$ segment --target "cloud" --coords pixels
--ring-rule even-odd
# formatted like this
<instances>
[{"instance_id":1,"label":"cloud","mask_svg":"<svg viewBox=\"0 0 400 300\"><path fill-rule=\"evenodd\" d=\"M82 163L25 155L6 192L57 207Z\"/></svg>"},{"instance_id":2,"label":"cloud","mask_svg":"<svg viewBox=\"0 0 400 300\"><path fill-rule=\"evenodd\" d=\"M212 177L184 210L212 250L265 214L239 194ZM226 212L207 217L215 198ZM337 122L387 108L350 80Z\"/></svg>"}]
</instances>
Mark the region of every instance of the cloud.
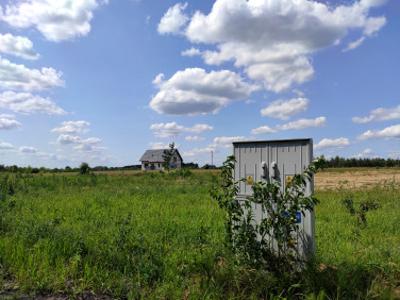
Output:
<instances>
[{"instance_id":1,"label":"cloud","mask_svg":"<svg viewBox=\"0 0 400 300\"><path fill-rule=\"evenodd\" d=\"M154 142L150 143L151 150L152 149L168 149L169 147L169 143L155 142ZM175 144L175 148L178 148L179 146L179 144Z\"/></svg>"},{"instance_id":2,"label":"cloud","mask_svg":"<svg viewBox=\"0 0 400 300\"><path fill-rule=\"evenodd\" d=\"M362 140L370 139L375 138L400 138L400 123L396 125L390 126L385 128L381 130L369 130L361 134L358 138Z\"/></svg>"},{"instance_id":3,"label":"cloud","mask_svg":"<svg viewBox=\"0 0 400 300\"><path fill-rule=\"evenodd\" d=\"M101 143L102 141L100 138L92 137L84 139L83 140L80 136L76 136L65 134L63 134L59 136L57 140L60 144L76 144L93 145Z\"/></svg>"},{"instance_id":4,"label":"cloud","mask_svg":"<svg viewBox=\"0 0 400 300\"><path fill-rule=\"evenodd\" d=\"M62 134L75 134L87 132L90 125L90 123L86 121L81 120L79 121L66 121L62 122L61 126L52 129L52 132L54 132Z\"/></svg>"},{"instance_id":5,"label":"cloud","mask_svg":"<svg viewBox=\"0 0 400 300\"><path fill-rule=\"evenodd\" d=\"M76 144L80 142L81 140L82 139L78 136L75 136L67 134L62 134L58 137L57 142L60 144L66 145L71 144Z\"/></svg>"},{"instance_id":6,"label":"cloud","mask_svg":"<svg viewBox=\"0 0 400 300\"><path fill-rule=\"evenodd\" d=\"M51 153L43 152L39 151L35 153L36 156L41 159L52 160L64 160L65 158L65 157Z\"/></svg>"},{"instance_id":7,"label":"cloud","mask_svg":"<svg viewBox=\"0 0 400 300\"><path fill-rule=\"evenodd\" d=\"M363 34L361 37L354 41L349 43L345 49L343 49L343 52L345 52L356 49L357 48L363 44L366 39L367 38L375 35L386 23L386 18L384 17L376 17L372 18L372 17L367 19L364 27Z\"/></svg>"},{"instance_id":8,"label":"cloud","mask_svg":"<svg viewBox=\"0 0 400 300\"><path fill-rule=\"evenodd\" d=\"M0 57L0 89L9 89L14 90L19 89L27 91L39 90L43 90L48 89L54 87L59 87L64 85L64 81L61 79L62 73L57 71L52 68L30 69L21 64L17 64L13 63L6 59Z\"/></svg>"},{"instance_id":9,"label":"cloud","mask_svg":"<svg viewBox=\"0 0 400 300\"><path fill-rule=\"evenodd\" d=\"M314 119L301 119L283 124L275 126L276 127L272 128L266 125L253 129L252 129L251 133L255 135L260 134L273 133L281 131L292 130L301 130L306 128L315 127L321 127L325 125L326 123L326 117L318 117Z\"/></svg>"},{"instance_id":10,"label":"cloud","mask_svg":"<svg viewBox=\"0 0 400 300\"><path fill-rule=\"evenodd\" d=\"M19 152L25 154L33 154L37 153L38 150L36 148L27 146L22 146L19 148Z\"/></svg>"},{"instance_id":11,"label":"cloud","mask_svg":"<svg viewBox=\"0 0 400 300\"><path fill-rule=\"evenodd\" d=\"M90 123L86 121L81 120L79 121L65 121L58 127L52 129L52 132L58 133L60 134L57 139L57 143L64 146L68 145L72 145L74 150L78 152L87 153L99 154L107 148L99 145L102 143L102 139L95 137L91 137L85 138L79 135L79 134L88 132L89 130Z\"/></svg>"},{"instance_id":12,"label":"cloud","mask_svg":"<svg viewBox=\"0 0 400 300\"><path fill-rule=\"evenodd\" d=\"M194 157L200 155L206 154L210 154L210 153L215 151L215 148L208 146L209 147L200 148L196 148L189 150L183 152L182 155L185 157Z\"/></svg>"},{"instance_id":13,"label":"cloud","mask_svg":"<svg viewBox=\"0 0 400 300\"><path fill-rule=\"evenodd\" d=\"M99 146L99 145L102 141L101 139L96 137L84 138L77 136L66 134L62 134L58 137L57 142L62 145L74 145L73 149L82 152L99 152L107 148L103 147Z\"/></svg>"},{"instance_id":14,"label":"cloud","mask_svg":"<svg viewBox=\"0 0 400 300\"><path fill-rule=\"evenodd\" d=\"M235 66L244 70L251 79L262 82L266 89L276 92L281 92L295 85L301 84L311 79L314 73L311 59L311 55L321 49L337 45L344 39L349 31L360 31L363 36L368 37L377 33L387 20L383 16L375 17L370 16L370 8L385 3L365 0L357 1L350 5L329 5L319 1L299 0L271 0L249 1L216 0L211 10L208 14L198 11L193 15L184 30L185 37L193 43L209 45L212 49L202 52L203 59L207 64L218 65L228 61L233 61ZM183 31L179 28L178 33Z\"/></svg>"},{"instance_id":15,"label":"cloud","mask_svg":"<svg viewBox=\"0 0 400 300\"><path fill-rule=\"evenodd\" d=\"M287 100L278 100L273 102L266 107L261 110L261 115L279 119L286 120L292 116L299 113L307 110L309 103L309 99L302 97L298 97L300 98L295 98Z\"/></svg>"},{"instance_id":16,"label":"cloud","mask_svg":"<svg viewBox=\"0 0 400 300\"><path fill-rule=\"evenodd\" d=\"M246 139L244 136L220 136L214 138L212 143L205 147L199 148L195 148L185 151L181 154L185 157L197 157L201 155L213 153L217 153L221 151L224 152L227 150L225 149L232 147L232 143L236 141L242 141Z\"/></svg>"},{"instance_id":17,"label":"cloud","mask_svg":"<svg viewBox=\"0 0 400 300\"><path fill-rule=\"evenodd\" d=\"M27 114L38 113L44 113L50 115L62 115L67 113L63 109L54 103L51 99L42 97L37 95L33 95L30 93L18 93L11 91L7 91L0 94L0 108L8 109L15 112Z\"/></svg>"},{"instance_id":18,"label":"cloud","mask_svg":"<svg viewBox=\"0 0 400 300\"><path fill-rule=\"evenodd\" d=\"M152 82L155 86L159 86L163 83L165 76L163 73L161 73L157 75Z\"/></svg>"},{"instance_id":19,"label":"cloud","mask_svg":"<svg viewBox=\"0 0 400 300\"><path fill-rule=\"evenodd\" d=\"M213 140L213 144L210 145L211 148L224 147L229 148L227 147L231 147L233 142L246 140L244 136L221 136L219 137L215 137Z\"/></svg>"},{"instance_id":20,"label":"cloud","mask_svg":"<svg viewBox=\"0 0 400 300\"><path fill-rule=\"evenodd\" d=\"M325 138L323 139L318 143L314 145L314 149L336 148L341 148L350 145L349 139L347 138L342 137L335 139L331 139Z\"/></svg>"},{"instance_id":21,"label":"cloud","mask_svg":"<svg viewBox=\"0 0 400 300\"><path fill-rule=\"evenodd\" d=\"M101 5L108 2L107 0L102 1L94 0L56 0L25 0L23 1L17 1L13 4L9 4L3 7L3 13L0 17L1 20L7 23L11 26L20 29L32 27L36 28L48 40L57 42L87 35L91 29L90 21L93 19L93 11Z\"/></svg>"},{"instance_id":22,"label":"cloud","mask_svg":"<svg viewBox=\"0 0 400 300\"><path fill-rule=\"evenodd\" d=\"M356 49L357 48L363 44L365 40L365 37L363 36L354 41L349 43L346 48L343 49L343 52L345 52Z\"/></svg>"},{"instance_id":23,"label":"cloud","mask_svg":"<svg viewBox=\"0 0 400 300\"><path fill-rule=\"evenodd\" d=\"M180 53L182 54L180 55L189 57L198 56L202 54L202 53L199 49L192 47L189 49L185 50Z\"/></svg>"},{"instance_id":24,"label":"cloud","mask_svg":"<svg viewBox=\"0 0 400 300\"><path fill-rule=\"evenodd\" d=\"M288 130L299 130L311 127L320 127L325 125L326 123L326 117L318 117L314 119L301 119L291 122L281 125L279 125L275 128L279 131Z\"/></svg>"},{"instance_id":25,"label":"cloud","mask_svg":"<svg viewBox=\"0 0 400 300\"><path fill-rule=\"evenodd\" d=\"M276 131L277 130L270 127L265 125L266 126L262 126L251 130L251 132L253 135L264 134L271 133L275 133Z\"/></svg>"},{"instance_id":26,"label":"cloud","mask_svg":"<svg viewBox=\"0 0 400 300\"><path fill-rule=\"evenodd\" d=\"M226 106L234 100L242 100L248 97L253 91L257 90L257 87L245 82L240 75L228 70L206 72L203 68L188 68L184 70L176 72L170 79L164 81L162 76L159 74L154 81L160 90L153 98L150 103L150 107L158 113L176 115L192 115L218 112L221 108Z\"/></svg>"},{"instance_id":27,"label":"cloud","mask_svg":"<svg viewBox=\"0 0 400 300\"><path fill-rule=\"evenodd\" d=\"M197 124L191 127L185 127L176 123L177 122L171 122L169 123L161 123L151 124L150 128L156 136L163 138L165 138L177 136L184 132L199 133L200 133L213 130L213 127L207 124Z\"/></svg>"},{"instance_id":28,"label":"cloud","mask_svg":"<svg viewBox=\"0 0 400 300\"><path fill-rule=\"evenodd\" d=\"M9 33L3 34L0 33L0 53L11 55L25 59L31 60L35 60L39 58L39 54L35 53L33 49L33 43L28 38L20 36L15 36Z\"/></svg>"},{"instance_id":29,"label":"cloud","mask_svg":"<svg viewBox=\"0 0 400 300\"><path fill-rule=\"evenodd\" d=\"M191 142L195 142L204 141L205 139L204 137L198 136L186 136L185 139L186 141Z\"/></svg>"},{"instance_id":30,"label":"cloud","mask_svg":"<svg viewBox=\"0 0 400 300\"><path fill-rule=\"evenodd\" d=\"M13 115L1 114L0 115L0 130L8 130L17 128L21 126L21 123L17 121Z\"/></svg>"},{"instance_id":31,"label":"cloud","mask_svg":"<svg viewBox=\"0 0 400 300\"><path fill-rule=\"evenodd\" d=\"M6 142L0 141L0 150L10 150L14 149L14 146L11 144Z\"/></svg>"},{"instance_id":32,"label":"cloud","mask_svg":"<svg viewBox=\"0 0 400 300\"><path fill-rule=\"evenodd\" d=\"M368 148L365 149L361 152L354 156L357 158L368 158L377 157L377 156L373 151L372 149Z\"/></svg>"},{"instance_id":33,"label":"cloud","mask_svg":"<svg viewBox=\"0 0 400 300\"><path fill-rule=\"evenodd\" d=\"M400 151L389 151L388 156L389 158L396 159L400 159Z\"/></svg>"},{"instance_id":34,"label":"cloud","mask_svg":"<svg viewBox=\"0 0 400 300\"><path fill-rule=\"evenodd\" d=\"M178 3L173 6L169 8L160 21L158 25L158 32L161 34L178 34L182 32L182 28L186 25L189 20L188 16L183 12L187 7L187 3Z\"/></svg>"},{"instance_id":35,"label":"cloud","mask_svg":"<svg viewBox=\"0 0 400 300\"><path fill-rule=\"evenodd\" d=\"M95 137L91 137L89 138L83 139L74 147L74 151L75 150L83 152L100 152L106 149L106 147L100 146L99 145L101 142L102 144L102 139Z\"/></svg>"},{"instance_id":36,"label":"cloud","mask_svg":"<svg viewBox=\"0 0 400 300\"><path fill-rule=\"evenodd\" d=\"M392 108L379 108L372 110L368 116L364 117L353 117L352 120L354 123L358 123L362 124L377 121L385 121L389 120L400 119L400 104L399 106Z\"/></svg>"}]
</instances>

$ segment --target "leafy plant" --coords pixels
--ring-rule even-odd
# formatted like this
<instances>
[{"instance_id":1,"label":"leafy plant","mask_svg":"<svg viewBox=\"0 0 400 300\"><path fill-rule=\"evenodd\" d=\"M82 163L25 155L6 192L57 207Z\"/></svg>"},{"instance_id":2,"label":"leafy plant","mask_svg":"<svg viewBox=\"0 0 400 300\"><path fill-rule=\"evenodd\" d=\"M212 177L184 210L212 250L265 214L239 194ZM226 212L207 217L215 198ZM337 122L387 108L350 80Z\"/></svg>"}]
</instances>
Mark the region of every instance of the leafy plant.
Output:
<instances>
[{"instance_id":1,"label":"leafy plant","mask_svg":"<svg viewBox=\"0 0 400 300\"><path fill-rule=\"evenodd\" d=\"M360 229L367 227L367 212L378 209L380 207L378 203L372 200L367 200L361 201L358 208L355 207L355 203L351 197L346 197L342 202L342 203L351 216L354 216L356 221L356 228L354 232L358 235L360 233Z\"/></svg>"},{"instance_id":2,"label":"leafy plant","mask_svg":"<svg viewBox=\"0 0 400 300\"><path fill-rule=\"evenodd\" d=\"M318 202L316 198L306 192L307 184L311 181L313 176L324 164L323 159L318 159L312 162L302 174L295 175L289 184L282 190L280 181L275 180L252 183L253 195L242 201L237 198L239 182L245 180L234 181L232 177L235 161L234 156L229 156L223 165L219 185L213 187L211 195L225 211L226 219L226 234L228 243L238 259L243 262L257 268L264 266L272 272L281 274L287 271L292 271L298 268L297 262L302 259L298 251L298 243L295 237L299 232L297 221L299 212L304 216L307 211L311 211ZM254 204L261 206L262 211L269 216L257 223L254 219Z\"/></svg>"},{"instance_id":3,"label":"leafy plant","mask_svg":"<svg viewBox=\"0 0 400 300\"><path fill-rule=\"evenodd\" d=\"M6 199L7 196L11 196L15 194L15 193L17 182L16 176L9 175L7 174L0 179L0 200L2 200Z\"/></svg>"},{"instance_id":4,"label":"leafy plant","mask_svg":"<svg viewBox=\"0 0 400 300\"><path fill-rule=\"evenodd\" d=\"M169 143L169 148L168 150L164 150L163 157L164 163L163 161L163 166L165 170L169 171L171 167L171 162L174 156L175 152L175 144L174 142L170 144Z\"/></svg>"},{"instance_id":5,"label":"leafy plant","mask_svg":"<svg viewBox=\"0 0 400 300\"><path fill-rule=\"evenodd\" d=\"M88 163L84 162L82 162L79 168L79 173L82 175L86 175L90 173L90 168Z\"/></svg>"}]
</instances>

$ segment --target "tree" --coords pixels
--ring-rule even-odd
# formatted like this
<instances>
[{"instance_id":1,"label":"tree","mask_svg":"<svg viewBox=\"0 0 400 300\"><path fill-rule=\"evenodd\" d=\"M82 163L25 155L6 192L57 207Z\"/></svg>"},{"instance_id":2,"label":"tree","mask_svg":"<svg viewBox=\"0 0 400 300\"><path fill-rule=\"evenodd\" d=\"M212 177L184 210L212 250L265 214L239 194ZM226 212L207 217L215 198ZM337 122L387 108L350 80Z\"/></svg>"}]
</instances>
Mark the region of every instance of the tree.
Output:
<instances>
[{"instance_id":1,"label":"tree","mask_svg":"<svg viewBox=\"0 0 400 300\"><path fill-rule=\"evenodd\" d=\"M315 173L323 167L324 163L323 159L316 159L300 174L294 175L291 181L282 188L280 181L274 180L269 182L261 181L252 183L253 194L244 201L238 199L239 183L247 180L243 178L236 182L232 176L236 160L233 156L229 156L223 164L222 170L211 191L211 196L225 212L225 224L227 244L233 252L238 260L256 268L263 267L279 276L294 273L303 262L303 258L298 250L298 241L295 237L299 234L298 214L305 216L306 212L313 210L318 201L314 196L306 194L306 186L312 179ZM265 216L258 225L255 219L254 204L260 205Z\"/></svg>"},{"instance_id":2,"label":"tree","mask_svg":"<svg viewBox=\"0 0 400 300\"><path fill-rule=\"evenodd\" d=\"M90 170L89 164L85 162L82 162L79 168L79 171L81 175L85 175L89 174Z\"/></svg>"},{"instance_id":3,"label":"tree","mask_svg":"<svg viewBox=\"0 0 400 300\"><path fill-rule=\"evenodd\" d=\"M163 159L164 161L163 166L165 170L169 171L171 166L171 162L175 153L175 144L173 141L170 145L169 143L169 148L168 150L164 150Z\"/></svg>"}]
</instances>

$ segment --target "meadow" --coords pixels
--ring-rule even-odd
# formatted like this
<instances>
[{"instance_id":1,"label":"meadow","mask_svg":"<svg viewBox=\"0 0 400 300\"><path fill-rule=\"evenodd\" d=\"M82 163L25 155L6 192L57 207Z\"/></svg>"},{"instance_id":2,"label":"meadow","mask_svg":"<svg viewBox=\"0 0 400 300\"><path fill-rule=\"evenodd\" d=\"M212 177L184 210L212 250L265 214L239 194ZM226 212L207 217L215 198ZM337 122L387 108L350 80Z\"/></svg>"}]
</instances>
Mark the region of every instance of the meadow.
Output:
<instances>
[{"instance_id":1,"label":"meadow","mask_svg":"<svg viewBox=\"0 0 400 300\"><path fill-rule=\"evenodd\" d=\"M333 170L318 174L316 195L320 202L316 209L317 251L315 260L298 282L288 282L261 271L237 264L224 244L223 213L208 193L219 172L213 171L157 173L127 173L82 175L74 174L0 174L2 186L0 205L0 299L17 299L22 296L49 295L60 298L111 299L266 299L294 298L321 299L400 299L400 187L394 179L364 186L354 186L346 179L334 185L318 186L325 176L331 176ZM359 229L355 218L348 213L342 203L344 198L352 198L356 203L367 200L378 202L380 208L367 212L367 225Z\"/></svg>"}]
</instances>

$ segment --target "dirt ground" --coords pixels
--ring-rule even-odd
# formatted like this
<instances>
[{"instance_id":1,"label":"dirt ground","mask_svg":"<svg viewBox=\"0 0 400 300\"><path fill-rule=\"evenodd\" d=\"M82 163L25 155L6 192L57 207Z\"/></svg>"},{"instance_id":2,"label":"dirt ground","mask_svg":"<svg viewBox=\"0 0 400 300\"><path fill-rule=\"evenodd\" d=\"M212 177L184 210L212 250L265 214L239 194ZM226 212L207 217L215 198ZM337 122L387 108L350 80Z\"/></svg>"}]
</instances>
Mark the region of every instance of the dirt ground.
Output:
<instances>
[{"instance_id":1,"label":"dirt ground","mask_svg":"<svg viewBox=\"0 0 400 300\"><path fill-rule=\"evenodd\" d=\"M348 168L344 169L329 169L317 174L315 178L315 189L333 189L341 187L355 188L366 187L372 187L378 184L400 184L400 169L396 168L391 169L387 168L375 169L377 168Z\"/></svg>"}]
</instances>

